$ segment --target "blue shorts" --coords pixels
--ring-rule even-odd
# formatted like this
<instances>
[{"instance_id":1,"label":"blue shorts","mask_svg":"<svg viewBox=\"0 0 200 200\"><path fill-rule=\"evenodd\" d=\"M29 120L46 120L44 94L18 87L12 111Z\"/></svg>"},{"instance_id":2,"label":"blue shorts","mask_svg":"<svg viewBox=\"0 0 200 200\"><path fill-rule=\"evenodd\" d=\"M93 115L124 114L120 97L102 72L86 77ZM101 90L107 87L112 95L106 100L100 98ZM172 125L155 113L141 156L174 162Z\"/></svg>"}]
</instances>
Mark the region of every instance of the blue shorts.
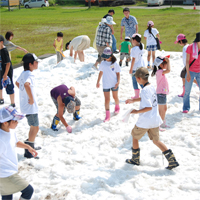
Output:
<instances>
[{"instance_id":1,"label":"blue shorts","mask_svg":"<svg viewBox=\"0 0 200 200\"><path fill-rule=\"evenodd\" d=\"M157 45L150 45L146 47L146 50L149 51L156 51L157 49Z\"/></svg>"},{"instance_id":2,"label":"blue shorts","mask_svg":"<svg viewBox=\"0 0 200 200\"><path fill-rule=\"evenodd\" d=\"M119 89L119 87L116 88L116 90L114 86L113 88L107 89L103 89L103 92L110 92L110 90L114 91L118 91Z\"/></svg>"},{"instance_id":3,"label":"blue shorts","mask_svg":"<svg viewBox=\"0 0 200 200\"><path fill-rule=\"evenodd\" d=\"M160 105L166 105L167 99L167 95L165 94L157 94L157 98L159 106Z\"/></svg>"},{"instance_id":4,"label":"blue shorts","mask_svg":"<svg viewBox=\"0 0 200 200\"><path fill-rule=\"evenodd\" d=\"M29 126L35 126L33 127L39 126L39 123L38 114L28 114L30 115L26 115L26 116L28 123Z\"/></svg>"}]
</instances>

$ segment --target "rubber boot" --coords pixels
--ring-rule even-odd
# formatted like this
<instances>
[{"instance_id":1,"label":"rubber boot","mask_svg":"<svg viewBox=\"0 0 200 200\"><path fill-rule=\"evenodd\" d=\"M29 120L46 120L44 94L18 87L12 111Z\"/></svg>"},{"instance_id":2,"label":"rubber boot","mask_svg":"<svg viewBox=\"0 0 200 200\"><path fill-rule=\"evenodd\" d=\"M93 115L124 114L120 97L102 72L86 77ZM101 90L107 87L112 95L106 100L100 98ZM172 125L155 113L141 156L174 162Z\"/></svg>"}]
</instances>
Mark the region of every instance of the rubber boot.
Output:
<instances>
[{"instance_id":1,"label":"rubber boot","mask_svg":"<svg viewBox=\"0 0 200 200\"><path fill-rule=\"evenodd\" d=\"M82 118L79 116L80 112L80 110L76 110L74 114L73 112L73 118L74 120L78 120Z\"/></svg>"},{"instance_id":2,"label":"rubber boot","mask_svg":"<svg viewBox=\"0 0 200 200\"><path fill-rule=\"evenodd\" d=\"M104 121L105 122L109 121L110 119L110 111L108 110L106 110L106 117Z\"/></svg>"},{"instance_id":3,"label":"rubber boot","mask_svg":"<svg viewBox=\"0 0 200 200\"><path fill-rule=\"evenodd\" d=\"M177 162L175 157L171 149L164 151L163 153L166 158L167 159L169 163L168 167L165 168L170 170L180 165L179 164L178 162Z\"/></svg>"},{"instance_id":4,"label":"rubber boot","mask_svg":"<svg viewBox=\"0 0 200 200\"><path fill-rule=\"evenodd\" d=\"M60 120L57 116L54 116L51 126L51 129L55 131L58 131L58 129L56 129L57 126Z\"/></svg>"},{"instance_id":5,"label":"rubber boot","mask_svg":"<svg viewBox=\"0 0 200 200\"><path fill-rule=\"evenodd\" d=\"M39 147L41 146L35 147L35 144L33 142L33 146L35 150L39 150L43 148ZM28 142L28 139L25 141Z\"/></svg>"},{"instance_id":6,"label":"rubber boot","mask_svg":"<svg viewBox=\"0 0 200 200\"><path fill-rule=\"evenodd\" d=\"M178 97L184 97L185 91L185 86L183 86L183 90L182 94L178 95Z\"/></svg>"},{"instance_id":7,"label":"rubber boot","mask_svg":"<svg viewBox=\"0 0 200 200\"><path fill-rule=\"evenodd\" d=\"M120 109L119 104L117 105L115 105L115 109L114 113L117 114L119 113Z\"/></svg>"},{"instance_id":8,"label":"rubber boot","mask_svg":"<svg viewBox=\"0 0 200 200\"><path fill-rule=\"evenodd\" d=\"M119 64L120 68L122 65L122 61L120 61Z\"/></svg>"},{"instance_id":9,"label":"rubber boot","mask_svg":"<svg viewBox=\"0 0 200 200\"><path fill-rule=\"evenodd\" d=\"M136 149L133 149L132 147L132 158L130 159L126 159L126 162L130 164L136 165L140 165L140 148Z\"/></svg>"},{"instance_id":10,"label":"rubber boot","mask_svg":"<svg viewBox=\"0 0 200 200\"><path fill-rule=\"evenodd\" d=\"M39 157L35 157L27 150L29 149L25 149L24 157L28 158L32 158L39 159ZM34 142L25 141L24 143L30 146L34 149Z\"/></svg>"},{"instance_id":11,"label":"rubber boot","mask_svg":"<svg viewBox=\"0 0 200 200\"><path fill-rule=\"evenodd\" d=\"M135 92L135 96L130 98L134 99L141 97L139 96L140 92L140 89L136 89L134 90Z\"/></svg>"},{"instance_id":12,"label":"rubber boot","mask_svg":"<svg viewBox=\"0 0 200 200\"><path fill-rule=\"evenodd\" d=\"M128 61L126 61L126 66L128 66Z\"/></svg>"}]
</instances>

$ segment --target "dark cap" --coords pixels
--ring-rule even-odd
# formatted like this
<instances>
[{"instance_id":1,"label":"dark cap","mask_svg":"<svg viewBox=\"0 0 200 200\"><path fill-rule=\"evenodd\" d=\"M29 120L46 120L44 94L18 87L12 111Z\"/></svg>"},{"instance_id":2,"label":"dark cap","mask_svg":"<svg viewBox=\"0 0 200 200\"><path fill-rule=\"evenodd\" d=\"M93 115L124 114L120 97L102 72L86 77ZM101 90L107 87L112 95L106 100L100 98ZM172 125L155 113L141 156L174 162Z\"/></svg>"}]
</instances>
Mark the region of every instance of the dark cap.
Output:
<instances>
[{"instance_id":1,"label":"dark cap","mask_svg":"<svg viewBox=\"0 0 200 200\"><path fill-rule=\"evenodd\" d=\"M126 7L123 9L123 13L125 11L129 11L130 13L130 9L127 7Z\"/></svg>"},{"instance_id":2,"label":"dark cap","mask_svg":"<svg viewBox=\"0 0 200 200\"><path fill-rule=\"evenodd\" d=\"M3 41L3 43L5 39L4 38L1 34L0 37L0 42Z\"/></svg>"},{"instance_id":3,"label":"dark cap","mask_svg":"<svg viewBox=\"0 0 200 200\"><path fill-rule=\"evenodd\" d=\"M195 42L200 42L200 32L198 32L197 34L196 32L196 37L194 41Z\"/></svg>"},{"instance_id":4,"label":"dark cap","mask_svg":"<svg viewBox=\"0 0 200 200\"><path fill-rule=\"evenodd\" d=\"M24 55L23 59L21 60L25 63L33 63L34 61L38 61L39 63L40 59L38 59L38 57L34 54L30 53L26 53L28 54Z\"/></svg>"}]
</instances>

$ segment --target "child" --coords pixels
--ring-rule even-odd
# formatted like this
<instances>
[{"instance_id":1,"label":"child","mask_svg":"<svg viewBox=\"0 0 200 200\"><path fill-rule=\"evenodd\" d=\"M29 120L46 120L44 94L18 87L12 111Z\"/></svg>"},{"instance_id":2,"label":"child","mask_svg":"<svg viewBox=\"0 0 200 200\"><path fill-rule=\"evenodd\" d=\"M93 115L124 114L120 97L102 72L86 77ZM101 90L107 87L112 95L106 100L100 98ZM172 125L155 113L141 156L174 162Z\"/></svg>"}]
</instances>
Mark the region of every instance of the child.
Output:
<instances>
[{"instance_id":1,"label":"child","mask_svg":"<svg viewBox=\"0 0 200 200\"><path fill-rule=\"evenodd\" d=\"M192 44L189 45L186 51L187 54L186 59L186 73L185 90L185 94L183 98L183 113L188 113L190 109L190 94L194 78L196 78L196 80L200 91L200 32L198 32L197 34L196 32L196 37ZM200 109L200 97L199 99L199 111Z\"/></svg>"},{"instance_id":2,"label":"child","mask_svg":"<svg viewBox=\"0 0 200 200\"><path fill-rule=\"evenodd\" d=\"M82 117L79 117L80 111L81 102L76 96L75 88L73 87L68 88L66 85L59 85L51 90L50 93L52 99L57 109L57 113L54 117L52 122L51 129L55 131L59 131L56 128L60 120L66 128L68 133L70 133L72 132L72 128L65 120L63 116L66 110L66 108L69 113L73 113L73 118L74 120L78 120Z\"/></svg>"},{"instance_id":3,"label":"child","mask_svg":"<svg viewBox=\"0 0 200 200\"><path fill-rule=\"evenodd\" d=\"M154 27L154 25L153 21L148 21L147 25L147 29L144 33L144 38L146 41L146 48L148 52L147 60L148 62L147 68L151 69L150 62L151 54L152 52L152 63L154 62L155 58L155 52L157 49L157 43L155 39L157 37L159 40L160 38L160 37L158 33L159 33L157 29L152 27Z\"/></svg>"},{"instance_id":4,"label":"child","mask_svg":"<svg viewBox=\"0 0 200 200\"><path fill-rule=\"evenodd\" d=\"M57 63L59 63L62 59L63 61L63 57L62 54L58 51L61 51L62 53L63 49L63 33L62 32L58 32L57 35L57 37L54 41L53 45L55 49L57 57Z\"/></svg>"},{"instance_id":5,"label":"child","mask_svg":"<svg viewBox=\"0 0 200 200\"><path fill-rule=\"evenodd\" d=\"M7 84L6 89L7 94L10 96L11 104L14 108L15 107L14 94L13 74L13 70L9 55L7 50L5 46L4 45L4 38L1 34L0 36L0 104L4 104L3 93L3 87L1 83L1 81L4 82L8 80L6 79L10 79L9 84Z\"/></svg>"},{"instance_id":6,"label":"child","mask_svg":"<svg viewBox=\"0 0 200 200\"><path fill-rule=\"evenodd\" d=\"M128 66L128 62L130 61L130 54L131 48L130 37L126 36L128 37L125 37L125 41L121 43L119 47L120 55L120 60L119 65L122 66L122 61L124 58L125 56L126 58L126 66Z\"/></svg>"},{"instance_id":7,"label":"child","mask_svg":"<svg viewBox=\"0 0 200 200\"><path fill-rule=\"evenodd\" d=\"M24 70L18 78L15 84L19 88L20 108L21 112L25 114L28 122L28 124L30 127L28 139L24 142L37 150L41 149L41 147L34 147L34 142L37 134L39 130L38 109L38 106L36 101L35 88L35 77L33 73L33 71L37 69L38 67L38 61L39 61L35 54L28 53L22 58ZM25 149L25 152L24 157L29 158L33 158L32 154L27 151L29 150Z\"/></svg>"},{"instance_id":8,"label":"child","mask_svg":"<svg viewBox=\"0 0 200 200\"><path fill-rule=\"evenodd\" d=\"M168 57L161 58L163 57L157 57L155 60L153 66L154 64L152 75L153 77L156 73L157 86L157 90L156 90L159 108L159 113L163 121L163 124L160 126L163 128L168 127L166 124L165 116L167 109L167 99L166 95L170 94L169 93L169 90L168 81L165 75L166 74L170 72L170 62ZM162 130L164 129L159 129ZM157 68L158 66L158 70Z\"/></svg>"},{"instance_id":9,"label":"child","mask_svg":"<svg viewBox=\"0 0 200 200\"><path fill-rule=\"evenodd\" d=\"M186 36L183 34L179 34L177 37L176 41L174 42L175 44L179 43L180 46L183 46L182 56L184 67L181 72L180 77L182 78L183 86L183 90L182 94L178 95L178 97L183 97L185 93L185 83L186 67L186 52L187 48L189 45L187 42ZM196 80L194 78L194 83L198 84L197 83Z\"/></svg>"},{"instance_id":10,"label":"child","mask_svg":"<svg viewBox=\"0 0 200 200\"><path fill-rule=\"evenodd\" d=\"M15 129L17 127L18 121L24 118L24 115L19 113L11 106L6 106L8 107L3 107L0 111L0 167L0 193L2 196L2 200L12 200L13 198L13 194L21 191L22 193L20 199L28 199L26 200L31 199L33 193L33 189L32 186L18 175L18 164L17 155L15 149L15 147L23 148L30 152L33 156L37 156L37 152L30 146L21 142L17 139L16 133L12 132L11 134L11 129Z\"/></svg>"},{"instance_id":11,"label":"child","mask_svg":"<svg viewBox=\"0 0 200 200\"><path fill-rule=\"evenodd\" d=\"M100 56L105 59L105 60L101 62L99 69L99 74L96 86L98 89L100 86L100 82L102 75L103 77L103 90L105 99L105 103L106 117L104 121L105 122L109 121L110 119L110 111L109 107L110 101L110 90L112 90L112 94L115 101L115 114L118 114L120 110L119 103L118 94L120 79L120 74L121 70L119 66L116 61L116 57L112 54L112 51L110 47L106 47L104 50L102 55Z\"/></svg>"},{"instance_id":12,"label":"child","mask_svg":"<svg viewBox=\"0 0 200 200\"><path fill-rule=\"evenodd\" d=\"M132 42L133 48L131 50L131 56L132 58L131 65L129 73L132 74L134 74L137 69L145 66L145 63L143 57L144 52L143 47L144 46L141 42L141 35L137 33L132 35ZM133 87L135 91L135 96L131 98L139 98L140 90L138 87L137 80L136 82L135 76L132 76Z\"/></svg>"},{"instance_id":13,"label":"child","mask_svg":"<svg viewBox=\"0 0 200 200\"><path fill-rule=\"evenodd\" d=\"M153 142L162 152L165 156L169 163L168 167L165 168L170 170L180 165L177 162L171 149L167 149L167 148L159 139L159 126L162 122L158 112L156 93L155 89L154 88L148 81L149 73L147 69L143 67L142 67L138 69L137 70L135 74L136 79L139 84L143 85L143 88L141 92L141 98L134 99L130 99L126 100L126 104L134 103L140 101L140 109L138 110L135 109L130 113L135 114L139 114L139 117L134 128L132 130L133 145L132 150L132 158L126 160L127 163L135 165L140 165L140 151L138 139L139 140L146 134L144 133L148 132L149 139L154 141Z\"/></svg>"}]
</instances>

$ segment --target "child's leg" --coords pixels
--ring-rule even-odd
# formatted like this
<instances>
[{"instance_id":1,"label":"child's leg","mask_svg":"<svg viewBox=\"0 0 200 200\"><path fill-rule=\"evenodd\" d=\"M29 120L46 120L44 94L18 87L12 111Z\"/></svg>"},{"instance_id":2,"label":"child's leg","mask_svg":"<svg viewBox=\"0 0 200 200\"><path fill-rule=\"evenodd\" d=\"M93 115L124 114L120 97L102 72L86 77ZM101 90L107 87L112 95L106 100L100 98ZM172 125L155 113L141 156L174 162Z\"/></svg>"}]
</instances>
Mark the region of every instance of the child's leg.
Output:
<instances>
[{"instance_id":1,"label":"child's leg","mask_svg":"<svg viewBox=\"0 0 200 200\"><path fill-rule=\"evenodd\" d=\"M104 92L105 102L105 110L109 110L110 98L110 91L108 92Z\"/></svg>"},{"instance_id":2,"label":"child's leg","mask_svg":"<svg viewBox=\"0 0 200 200\"><path fill-rule=\"evenodd\" d=\"M154 63L155 57L155 51L152 51L152 63Z\"/></svg>"},{"instance_id":3,"label":"child's leg","mask_svg":"<svg viewBox=\"0 0 200 200\"><path fill-rule=\"evenodd\" d=\"M153 143L163 152L167 150L168 150L168 149L164 143L162 143L159 139L158 141L154 140L153 139Z\"/></svg>"},{"instance_id":4,"label":"child's leg","mask_svg":"<svg viewBox=\"0 0 200 200\"><path fill-rule=\"evenodd\" d=\"M147 59L148 63L147 67L150 68L150 61L151 55L151 51L148 51Z\"/></svg>"},{"instance_id":5,"label":"child's leg","mask_svg":"<svg viewBox=\"0 0 200 200\"><path fill-rule=\"evenodd\" d=\"M139 147L139 143L137 139L133 138L132 142L133 146L133 149L138 149Z\"/></svg>"},{"instance_id":6,"label":"child's leg","mask_svg":"<svg viewBox=\"0 0 200 200\"><path fill-rule=\"evenodd\" d=\"M14 95L15 97L14 93L10 95L10 98L11 104L15 104Z\"/></svg>"},{"instance_id":7,"label":"child's leg","mask_svg":"<svg viewBox=\"0 0 200 200\"><path fill-rule=\"evenodd\" d=\"M120 109L119 104L118 91L119 90L115 91L112 91L112 94L115 101L115 109L114 113L117 114L119 113Z\"/></svg>"},{"instance_id":8,"label":"child's leg","mask_svg":"<svg viewBox=\"0 0 200 200\"><path fill-rule=\"evenodd\" d=\"M77 51L78 53L79 60L82 62L84 62L84 56L83 51Z\"/></svg>"},{"instance_id":9,"label":"child's leg","mask_svg":"<svg viewBox=\"0 0 200 200\"><path fill-rule=\"evenodd\" d=\"M32 195L34 191L33 187L29 184L25 189L21 191L22 193L20 200L27 200L31 199Z\"/></svg>"},{"instance_id":10,"label":"child's leg","mask_svg":"<svg viewBox=\"0 0 200 200\"><path fill-rule=\"evenodd\" d=\"M164 122L166 112L167 110L167 104L163 105L158 105L159 107L159 112L160 116Z\"/></svg>"},{"instance_id":11,"label":"child's leg","mask_svg":"<svg viewBox=\"0 0 200 200\"><path fill-rule=\"evenodd\" d=\"M29 132L29 136L28 141L33 142L34 142L36 137L39 130L39 126L31 126Z\"/></svg>"}]
</instances>

